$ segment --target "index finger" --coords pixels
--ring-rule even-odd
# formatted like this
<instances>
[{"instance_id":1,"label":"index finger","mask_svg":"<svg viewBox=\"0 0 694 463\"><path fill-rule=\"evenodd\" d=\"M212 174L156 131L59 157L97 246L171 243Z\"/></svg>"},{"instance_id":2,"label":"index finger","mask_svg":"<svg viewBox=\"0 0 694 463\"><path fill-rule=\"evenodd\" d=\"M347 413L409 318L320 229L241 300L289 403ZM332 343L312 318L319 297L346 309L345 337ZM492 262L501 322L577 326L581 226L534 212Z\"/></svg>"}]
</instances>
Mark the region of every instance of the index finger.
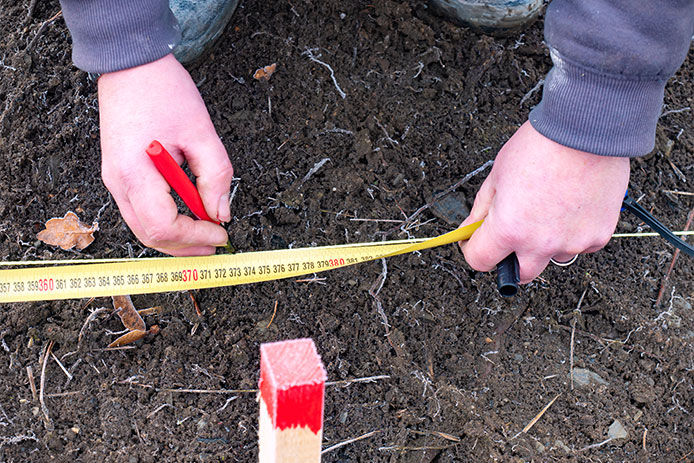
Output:
<instances>
[{"instance_id":1,"label":"index finger","mask_svg":"<svg viewBox=\"0 0 694 463\"><path fill-rule=\"evenodd\" d=\"M140 178L128 188L128 199L145 235L143 241L146 246L171 249L204 246L217 246L225 244L228 238L225 230L220 226L204 220L195 220L189 217L178 213L177 207L170 193L170 187L152 165L151 169L145 169Z\"/></svg>"},{"instance_id":2,"label":"index finger","mask_svg":"<svg viewBox=\"0 0 694 463\"><path fill-rule=\"evenodd\" d=\"M469 240L462 245L462 249L465 259L472 268L479 271L488 272L495 268L497 264L507 256L514 250L511 244L508 240L504 239L503 234L499 232L497 223L494 219L493 214L490 214L481 225L473 234Z\"/></svg>"}]
</instances>

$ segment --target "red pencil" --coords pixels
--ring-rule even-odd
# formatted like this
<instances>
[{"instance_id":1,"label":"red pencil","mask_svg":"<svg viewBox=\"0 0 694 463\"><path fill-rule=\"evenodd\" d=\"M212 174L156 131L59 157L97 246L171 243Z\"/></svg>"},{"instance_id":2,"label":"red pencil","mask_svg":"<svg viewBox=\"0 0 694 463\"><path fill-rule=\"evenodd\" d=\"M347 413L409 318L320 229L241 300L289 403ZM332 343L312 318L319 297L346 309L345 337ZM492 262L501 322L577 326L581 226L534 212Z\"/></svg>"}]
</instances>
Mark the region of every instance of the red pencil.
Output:
<instances>
[{"instance_id":1,"label":"red pencil","mask_svg":"<svg viewBox=\"0 0 694 463\"><path fill-rule=\"evenodd\" d=\"M195 216L199 219L209 221L220 225L220 222L209 217L206 211L198 190L185 173L159 141L155 140L147 147L146 151L153 163L168 183L181 198Z\"/></svg>"}]
</instances>

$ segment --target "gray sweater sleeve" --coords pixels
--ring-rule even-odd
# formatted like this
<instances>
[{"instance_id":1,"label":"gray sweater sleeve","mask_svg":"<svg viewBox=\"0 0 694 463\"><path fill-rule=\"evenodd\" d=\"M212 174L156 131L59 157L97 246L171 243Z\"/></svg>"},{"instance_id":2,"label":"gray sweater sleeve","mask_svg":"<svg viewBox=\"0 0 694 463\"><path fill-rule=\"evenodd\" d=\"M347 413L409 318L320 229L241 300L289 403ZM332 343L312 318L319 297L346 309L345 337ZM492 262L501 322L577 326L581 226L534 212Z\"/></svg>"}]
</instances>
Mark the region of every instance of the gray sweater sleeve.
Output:
<instances>
[{"instance_id":1,"label":"gray sweater sleeve","mask_svg":"<svg viewBox=\"0 0 694 463\"><path fill-rule=\"evenodd\" d=\"M545 27L545 40L549 47L554 66L545 79L542 101L531 112L529 118L534 128L547 137L563 145L600 155L621 156L638 156L650 152L654 147L656 123L661 112L665 85L686 57L694 30L694 0L554 0L547 9Z\"/></svg>"},{"instance_id":2,"label":"gray sweater sleeve","mask_svg":"<svg viewBox=\"0 0 694 463\"><path fill-rule=\"evenodd\" d=\"M129 68L157 60L171 52L180 39L180 32L175 18L169 8L167 0L60 0L65 20L72 36L73 46L72 57L76 66L88 72L105 73Z\"/></svg>"}]
</instances>

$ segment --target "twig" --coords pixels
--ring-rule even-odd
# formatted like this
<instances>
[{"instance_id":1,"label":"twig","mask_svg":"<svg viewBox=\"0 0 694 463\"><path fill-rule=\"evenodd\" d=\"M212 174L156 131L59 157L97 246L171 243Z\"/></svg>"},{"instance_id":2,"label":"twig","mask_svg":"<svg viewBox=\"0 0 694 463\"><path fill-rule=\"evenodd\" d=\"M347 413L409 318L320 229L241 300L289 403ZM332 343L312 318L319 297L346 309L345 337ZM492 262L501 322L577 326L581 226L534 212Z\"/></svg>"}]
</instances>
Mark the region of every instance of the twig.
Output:
<instances>
[{"instance_id":1,"label":"twig","mask_svg":"<svg viewBox=\"0 0 694 463\"><path fill-rule=\"evenodd\" d=\"M599 344L603 347L605 347L605 340L596 335L593 334L576 328L576 333L590 338L597 342ZM565 325L559 324L557 324L558 327L565 330L566 331L570 331L573 329L570 327Z\"/></svg>"},{"instance_id":2,"label":"twig","mask_svg":"<svg viewBox=\"0 0 694 463\"><path fill-rule=\"evenodd\" d=\"M37 0L31 0L29 5L28 8L27 14L24 20L23 25L26 26L31 21L37 2Z\"/></svg>"},{"instance_id":3,"label":"twig","mask_svg":"<svg viewBox=\"0 0 694 463\"><path fill-rule=\"evenodd\" d=\"M383 219L361 218L351 218L348 220L352 221L371 222L393 223L402 223L405 221L401 219Z\"/></svg>"},{"instance_id":4,"label":"twig","mask_svg":"<svg viewBox=\"0 0 694 463\"><path fill-rule=\"evenodd\" d=\"M138 382L129 378L125 380L119 381L118 384L127 384L153 390L157 392L185 393L202 394L227 394L250 393L257 393L259 389L234 389L236 390L224 389L217 390L201 389L175 388L159 388L152 385Z\"/></svg>"},{"instance_id":5,"label":"twig","mask_svg":"<svg viewBox=\"0 0 694 463\"><path fill-rule=\"evenodd\" d=\"M381 451L411 451L434 450L442 450L454 447L459 444L455 443L456 444L452 444L444 446L421 446L417 447L399 446L395 446L379 447L378 450Z\"/></svg>"},{"instance_id":6,"label":"twig","mask_svg":"<svg viewBox=\"0 0 694 463\"><path fill-rule=\"evenodd\" d=\"M461 440L460 438L455 436L451 434L438 431L422 431L412 430L410 429L409 431L415 434L424 435L434 435L445 439L454 442L460 442Z\"/></svg>"},{"instance_id":7,"label":"twig","mask_svg":"<svg viewBox=\"0 0 694 463\"><path fill-rule=\"evenodd\" d=\"M95 220L97 222L99 221L101 216L106 209L111 203L111 198L110 194L109 194L107 202L103 204L97 212L97 214ZM92 297L88 303L92 301L94 298Z\"/></svg>"},{"instance_id":8,"label":"twig","mask_svg":"<svg viewBox=\"0 0 694 463\"><path fill-rule=\"evenodd\" d=\"M374 376L358 378L338 381L329 382L325 382L325 385L328 386L347 385L355 383L368 383L373 382L384 379L390 379L390 375L377 375L379 376Z\"/></svg>"},{"instance_id":9,"label":"twig","mask_svg":"<svg viewBox=\"0 0 694 463\"><path fill-rule=\"evenodd\" d=\"M576 326L576 312L580 313L580 308L587 292L587 287L583 292L574 311L574 315L571 322L572 328L571 334L570 349L570 378L571 390L574 390L574 380L573 376L574 362L574 346Z\"/></svg>"},{"instance_id":10,"label":"twig","mask_svg":"<svg viewBox=\"0 0 694 463\"><path fill-rule=\"evenodd\" d=\"M239 183L236 183L230 195L229 204L229 205L231 208L231 204L237 192L238 186L239 188Z\"/></svg>"},{"instance_id":11,"label":"twig","mask_svg":"<svg viewBox=\"0 0 694 463\"><path fill-rule=\"evenodd\" d=\"M224 410L230 403L238 398L238 396L233 396L228 398L223 406L218 409L217 410L216 412L218 413Z\"/></svg>"},{"instance_id":12,"label":"twig","mask_svg":"<svg viewBox=\"0 0 694 463\"><path fill-rule=\"evenodd\" d=\"M572 328L571 334L570 349L570 387L573 392L574 389L574 379L573 375L574 365L574 345L576 325L576 318L574 317L571 322Z\"/></svg>"},{"instance_id":13,"label":"twig","mask_svg":"<svg viewBox=\"0 0 694 463\"><path fill-rule=\"evenodd\" d=\"M27 440L32 440L38 442L40 441L33 435L20 435L9 437L0 437L0 450L4 446L8 444L15 444Z\"/></svg>"},{"instance_id":14,"label":"twig","mask_svg":"<svg viewBox=\"0 0 694 463\"><path fill-rule=\"evenodd\" d=\"M323 167L324 164L331 160L330 158L324 158L319 161L314 164L314 165L303 178L301 181L302 185L314 175L319 169Z\"/></svg>"},{"instance_id":15,"label":"twig","mask_svg":"<svg viewBox=\"0 0 694 463\"><path fill-rule=\"evenodd\" d=\"M137 347L133 345L124 345L122 346L116 346L112 347L100 348L92 349L92 351L100 352L104 351L108 351L127 350L134 349Z\"/></svg>"},{"instance_id":16,"label":"twig","mask_svg":"<svg viewBox=\"0 0 694 463\"><path fill-rule=\"evenodd\" d=\"M259 389L221 389L217 390L207 389L201 389L156 387L150 384L143 383L136 381L137 375L124 380L118 381L117 384L126 384L147 389L151 389L157 392L185 393L200 394L230 394L253 393L257 393ZM325 383L326 386L333 386L346 385L354 383L366 383L384 379L389 379L390 375L380 375L378 376L365 377Z\"/></svg>"},{"instance_id":17,"label":"twig","mask_svg":"<svg viewBox=\"0 0 694 463\"><path fill-rule=\"evenodd\" d=\"M33 371L31 366L27 366L26 368L29 381L30 388L32 393L32 397L34 401L37 401L37 391L34 378Z\"/></svg>"},{"instance_id":18,"label":"twig","mask_svg":"<svg viewBox=\"0 0 694 463\"><path fill-rule=\"evenodd\" d=\"M86 391L80 390L78 391L69 391L58 393L51 393L44 395L48 398L52 398L63 397L81 394L85 392Z\"/></svg>"},{"instance_id":19,"label":"twig","mask_svg":"<svg viewBox=\"0 0 694 463\"><path fill-rule=\"evenodd\" d=\"M340 87L335 77L335 73L331 66L324 62L320 60L314 55L314 51L318 50L318 48L314 48L312 49L308 48L301 54L307 56L311 60L327 68L330 72L331 78L338 92L343 99L345 99L346 95L344 91Z\"/></svg>"},{"instance_id":20,"label":"twig","mask_svg":"<svg viewBox=\"0 0 694 463\"><path fill-rule=\"evenodd\" d=\"M301 279L295 280L295 282L300 283L316 283L325 285L327 283L323 282L328 278L324 277L318 277L314 273L314 277L309 279Z\"/></svg>"},{"instance_id":21,"label":"twig","mask_svg":"<svg viewBox=\"0 0 694 463\"><path fill-rule=\"evenodd\" d=\"M266 328L267 329L270 327L275 317L277 310L278 304L278 300L276 300L274 306L274 308L272 316Z\"/></svg>"},{"instance_id":22,"label":"twig","mask_svg":"<svg viewBox=\"0 0 694 463\"><path fill-rule=\"evenodd\" d=\"M534 425L538 421L562 393L559 393L524 427L522 431L515 435L512 439L514 439L522 433L527 433Z\"/></svg>"},{"instance_id":23,"label":"twig","mask_svg":"<svg viewBox=\"0 0 694 463\"><path fill-rule=\"evenodd\" d=\"M29 53L35 44L37 40L43 33L46 29L49 24L50 24L62 15L62 9L60 11L47 20L42 23L37 32L33 38L29 43L25 49L25 53Z\"/></svg>"},{"instance_id":24,"label":"twig","mask_svg":"<svg viewBox=\"0 0 694 463\"><path fill-rule=\"evenodd\" d=\"M67 370L56 356L51 351L51 356L61 369L66 375L68 379L69 382L73 379L73 375L69 372Z\"/></svg>"},{"instance_id":25,"label":"twig","mask_svg":"<svg viewBox=\"0 0 694 463\"><path fill-rule=\"evenodd\" d=\"M318 135L322 135L328 133L337 133L345 135L354 135L353 131L347 130L348 129L337 128L333 128L331 129L327 129L322 131L318 133Z\"/></svg>"},{"instance_id":26,"label":"twig","mask_svg":"<svg viewBox=\"0 0 694 463\"><path fill-rule=\"evenodd\" d=\"M673 258L667 271L662 283L656 300L654 306L659 307L666 289L668 281L673 270L676 262L679 256L681 250L678 247L673 254ZM685 225L684 231L688 231L694 218L694 207L688 215L687 221Z\"/></svg>"},{"instance_id":27,"label":"twig","mask_svg":"<svg viewBox=\"0 0 694 463\"><path fill-rule=\"evenodd\" d=\"M84 332L88 326L94 319L98 314L109 310L111 310L107 308L103 307L94 310L90 312L90 314L85 321L79 332L78 337L78 350L82 340Z\"/></svg>"},{"instance_id":28,"label":"twig","mask_svg":"<svg viewBox=\"0 0 694 463\"><path fill-rule=\"evenodd\" d=\"M196 300L192 292L193 291L188 291L188 293L194 305L195 310L198 318L200 318L202 317L202 313Z\"/></svg>"},{"instance_id":29,"label":"twig","mask_svg":"<svg viewBox=\"0 0 694 463\"><path fill-rule=\"evenodd\" d=\"M544 79L540 79L534 87L523 96L519 104L519 106L521 106L536 92L541 88L544 83Z\"/></svg>"},{"instance_id":30,"label":"twig","mask_svg":"<svg viewBox=\"0 0 694 463\"><path fill-rule=\"evenodd\" d=\"M52 430L53 428L52 422L49 416L48 410L45 404L44 396L45 382L45 376L47 361L54 343L54 341L50 341L44 353L42 361L42 368L40 380L40 385L39 400L44 417L45 425L48 430Z\"/></svg>"},{"instance_id":31,"label":"twig","mask_svg":"<svg viewBox=\"0 0 694 463\"><path fill-rule=\"evenodd\" d=\"M386 140L390 143L392 148L397 148L395 147L399 146L399 142L393 139L392 138L388 133L386 129L375 116L374 119L385 135Z\"/></svg>"},{"instance_id":32,"label":"twig","mask_svg":"<svg viewBox=\"0 0 694 463\"><path fill-rule=\"evenodd\" d=\"M659 117L661 118L667 115L672 114L680 113L690 111L692 107L683 107L683 108L664 111L663 111Z\"/></svg>"},{"instance_id":33,"label":"twig","mask_svg":"<svg viewBox=\"0 0 694 463\"><path fill-rule=\"evenodd\" d=\"M579 450L578 451L578 452L582 452L591 449L600 447L612 441L613 440L612 436L604 441L594 444L587 446Z\"/></svg>"},{"instance_id":34,"label":"twig","mask_svg":"<svg viewBox=\"0 0 694 463\"><path fill-rule=\"evenodd\" d=\"M384 284L387 277L387 266L386 259L382 258L381 260L382 266L382 271L379 275L377 279L374 283L369 290L369 294L374 298L374 303L378 312L382 319L382 324L384 325L386 333L386 337L389 337L390 333L390 325L388 321L387 317L383 309L382 304L378 296Z\"/></svg>"},{"instance_id":35,"label":"twig","mask_svg":"<svg viewBox=\"0 0 694 463\"><path fill-rule=\"evenodd\" d=\"M694 196L694 192L687 192L676 190L661 190L665 193L668 193L672 194L690 196Z\"/></svg>"},{"instance_id":36,"label":"twig","mask_svg":"<svg viewBox=\"0 0 694 463\"><path fill-rule=\"evenodd\" d=\"M336 449L355 442L368 438L377 434L383 431L379 430L375 430L362 435L336 444L326 448L321 451L321 454L324 454Z\"/></svg>"},{"instance_id":37,"label":"twig","mask_svg":"<svg viewBox=\"0 0 694 463\"><path fill-rule=\"evenodd\" d=\"M612 238L622 238L643 237L658 237L661 235L656 232L643 232L641 233L617 233L612 235ZM673 231L672 233L677 236L694 236L694 231Z\"/></svg>"},{"instance_id":38,"label":"twig","mask_svg":"<svg viewBox=\"0 0 694 463\"><path fill-rule=\"evenodd\" d=\"M146 419L149 419L157 413L166 407L169 407L174 408L171 404L165 403L164 403L151 412L146 416Z\"/></svg>"},{"instance_id":39,"label":"twig","mask_svg":"<svg viewBox=\"0 0 694 463\"><path fill-rule=\"evenodd\" d=\"M460 180L443 191L437 194L427 203L419 208L415 212L405 219L404 223L401 226L386 232L383 234L387 235L398 229L403 230L423 212L429 208L438 200L449 193L455 190L462 185L494 163L494 160L489 160L483 164L483 165L466 175Z\"/></svg>"}]
</instances>

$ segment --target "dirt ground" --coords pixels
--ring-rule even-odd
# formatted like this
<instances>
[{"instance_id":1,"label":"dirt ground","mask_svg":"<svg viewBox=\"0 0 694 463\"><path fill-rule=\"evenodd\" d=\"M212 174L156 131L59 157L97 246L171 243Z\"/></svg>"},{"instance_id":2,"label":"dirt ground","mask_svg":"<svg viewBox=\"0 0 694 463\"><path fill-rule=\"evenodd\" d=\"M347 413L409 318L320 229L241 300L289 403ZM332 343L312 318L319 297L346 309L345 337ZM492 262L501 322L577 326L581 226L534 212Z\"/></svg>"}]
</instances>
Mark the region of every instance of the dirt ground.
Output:
<instances>
[{"instance_id":1,"label":"dirt ground","mask_svg":"<svg viewBox=\"0 0 694 463\"><path fill-rule=\"evenodd\" d=\"M673 248L658 238L614 239L602 252L583 256L568 268L551 267L513 299L500 298L492 275L471 271L454 245L389 259L383 288L373 297L385 267L378 261L317 275L325 279L311 283L290 280L198 291L194 296L204 314L200 324L188 292L134 296L136 307L163 306L163 313L146 318L162 330L127 350L103 351L121 326L110 311L99 312L77 340L90 311L111 305L107 298L2 305L0 316L0 460L8 462L86 461L129 462L178 461L257 461L257 407L255 392L181 393L180 388L214 391L255 389L258 377L259 343L308 336L315 340L331 381L380 376L371 382L341 383L327 387L324 440L326 447L372 432L368 437L323 454L325 462L577 461L604 462L641 461L685 462L694 460L694 348L694 260L680 255L659 304L654 305L673 256ZM542 42L542 20L515 38L491 38L442 21L416 0L248 2L243 2L210 59L191 71L236 168L233 221L227 226L234 246L243 251L367 241L408 237L388 220L400 220L492 158L541 98L536 86L551 64ZM46 23L61 9L56 1L0 0L0 255L3 260L152 256L130 233L100 180L96 81L71 65L69 34L61 17ZM668 85L654 153L632 163L631 194L673 229L683 229L694 198L665 190L690 191L694 180L693 63L691 56ZM71 210L100 227L95 243L78 255L41 244L35 237L45 221ZM31 390L26 368L31 367L38 388L42 374L41 354L50 342L72 379L52 360L46 362L44 392L48 422ZM453 228L428 210L408 226L411 236L433 236ZM303 196L292 195L292 185L324 157L331 159L303 185ZM470 205L488 169L457 189ZM253 80L253 70L277 62L278 71L267 84ZM572 332L574 325L573 362L592 382L570 381ZM625 214L617 231L639 231L639 221ZM627 437L606 441L615 420L623 426ZM529 431L520 432L555 397L555 401ZM333 68L334 82L327 67L309 59L311 54Z\"/></svg>"}]
</instances>

